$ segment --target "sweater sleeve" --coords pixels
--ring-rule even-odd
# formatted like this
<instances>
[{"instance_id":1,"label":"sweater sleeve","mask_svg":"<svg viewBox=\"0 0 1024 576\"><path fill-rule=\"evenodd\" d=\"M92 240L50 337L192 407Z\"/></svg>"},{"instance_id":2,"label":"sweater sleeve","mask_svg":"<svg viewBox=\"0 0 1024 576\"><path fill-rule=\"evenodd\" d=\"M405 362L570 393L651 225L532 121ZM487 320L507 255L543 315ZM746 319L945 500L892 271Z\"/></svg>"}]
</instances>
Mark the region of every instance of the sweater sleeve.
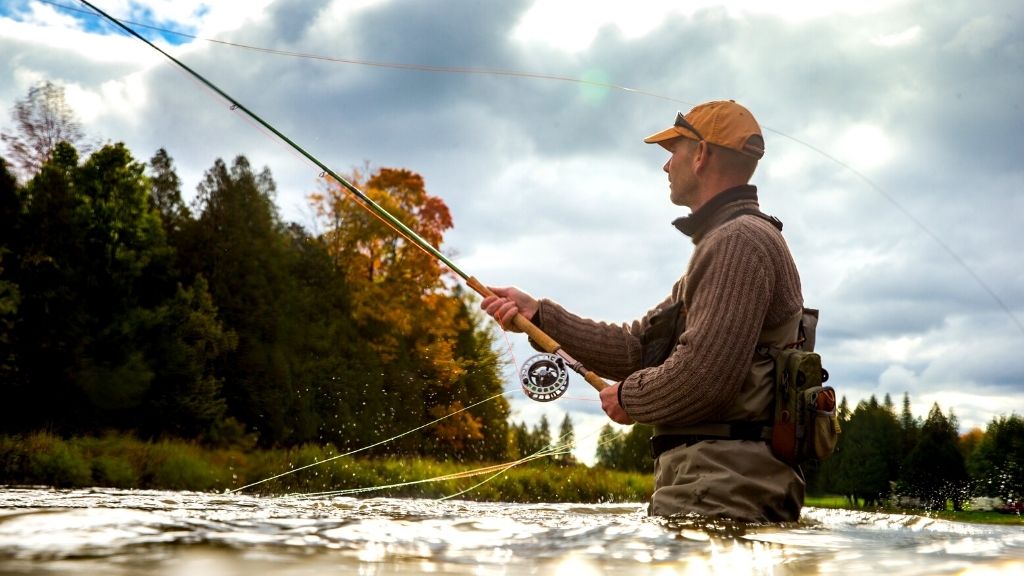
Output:
<instances>
[{"instance_id":1,"label":"sweater sleeve","mask_svg":"<svg viewBox=\"0 0 1024 576\"><path fill-rule=\"evenodd\" d=\"M712 421L734 402L752 361L753 353L772 295L771 261L754 237L729 225L732 233L711 234L699 245L692 258L686 284L687 318L686 328L669 358L662 365L637 371L621 382L620 398L624 408L631 417L641 423L686 425Z\"/></svg>"},{"instance_id":2,"label":"sweater sleeve","mask_svg":"<svg viewBox=\"0 0 1024 576\"><path fill-rule=\"evenodd\" d=\"M649 311L640 319L627 324L614 324L587 319L571 313L555 302L546 299L540 300L540 328L560 344L564 350L589 369L606 379L622 380L641 368L642 356L641 336L648 325L651 317L674 300L674 296L670 296Z\"/></svg>"}]
</instances>

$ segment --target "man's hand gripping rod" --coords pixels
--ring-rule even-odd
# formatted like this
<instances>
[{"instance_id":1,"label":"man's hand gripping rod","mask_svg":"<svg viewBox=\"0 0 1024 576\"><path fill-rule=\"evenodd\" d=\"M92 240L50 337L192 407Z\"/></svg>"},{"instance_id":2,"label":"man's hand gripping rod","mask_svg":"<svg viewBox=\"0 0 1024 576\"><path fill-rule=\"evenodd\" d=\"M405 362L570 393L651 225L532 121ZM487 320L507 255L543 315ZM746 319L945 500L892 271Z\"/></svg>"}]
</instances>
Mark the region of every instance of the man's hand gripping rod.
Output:
<instances>
[{"instance_id":1,"label":"man's hand gripping rod","mask_svg":"<svg viewBox=\"0 0 1024 576\"><path fill-rule=\"evenodd\" d=\"M524 333L539 346L548 353L532 357L525 362L520 374L520 380L529 398L540 401L551 401L561 396L567 389L567 375L564 369L567 367L580 374L598 393L609 385L595 373L589 370L563 350L557 342L521 314L517 313L512 322L515 327ZM494 296L494 293L474 277L465 278L467 285L483 297Z\"/></svg>"}]
</instances>

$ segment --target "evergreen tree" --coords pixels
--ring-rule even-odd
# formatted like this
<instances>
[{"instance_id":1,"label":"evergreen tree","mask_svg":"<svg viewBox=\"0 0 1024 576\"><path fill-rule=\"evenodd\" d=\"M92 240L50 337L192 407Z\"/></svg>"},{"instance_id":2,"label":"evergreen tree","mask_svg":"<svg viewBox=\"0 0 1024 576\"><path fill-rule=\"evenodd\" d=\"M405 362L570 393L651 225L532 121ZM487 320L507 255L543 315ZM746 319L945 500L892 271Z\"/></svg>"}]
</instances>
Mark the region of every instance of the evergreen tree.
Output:
<instances>
[{"instance_id":1,"label":"evergreen tree","mask_svg":"<svg viewBox=\"0 0 1024 576\"><path fill-rule=\"evenodd\" d=\"M641 424L634 424L625 436L622 458L623 462L621 469L638 472L651 472L652 468L651 449L650 440L653 433L653 426Z\"/></svg>"},{"instance_id":2,"label":"evergreen tree","mask_svg":"<svg viewBox=\"0 0 1024 576\"><path fill-rule=\"evenodd\" d=\"M617 470L647 473L652 471L650 440L653 432L653 427L642 424L634 424L626 434L613 428L607 423L602 429L596 454L596 460L598 465Z\"/></svg>"},{"instance_id":3,"label":"evergreen tree","mask_svg":"<svg viewBox=\"0 0 1024 576\"><path fill-rule=\"evenodd\" d=\"M878 403L873 395L869 400L860 402L847 422L842 424L843 431L836 449L841 453L831 473L834 479L833 490L848 496L853 504L862 499L866 505L879 504L890 492L890 483L897 477L899 468L899 426L893 411Z\"/></svg>"},{"instance_id":4,"label":"evergreen tree","mask_svg":"<svg viewBox=\"0 0 1024 576\"><path fill-rule=\"evenodd\" d=\"M546 415L542 415L532 431L532 453L548 449L552 445L552 440L549 421Z\"/></svg>"},{"instance_id":5,"label":"evergreen tree","mask_svg":"<svg viewBox=\"0 0 1024 576\"><path fill-rule=\"evenodd\" d=\"M108 428L134 428L142 414L138 410L149 389L154 373L141 336L152 327L159 304L173 293L174 285L169 283L169 251L157 216L148 203L143 168L121 143L104 147L79 166L77 151L67 142L59 142L40 171L26 186L26 202L19 243L19 283L23 297L17 332L20 377L14 395L26 403L47 398L47 414L20 413L11 415L14 428L27 429L44 426L61 431L87 431Z\"/></svg>"},{"instance_id":6,"label":"evergreen tree","mask_svg":"<svg viewBox=\"0 0 1024 576\"><path fill-rule=\"evenodd\" d=\"M6 160L0 157L0 382L9 382L15 378L17 361L14 349L14 333L21 297L16 278L16 267L19 248L15 243L19 235L18 230L21 224L21 206L20 193L15 179L8 169Z\"/></svg>"},{"instance_id":7,"label":"evergreen tree","mask_svg":"<svg viewBox=\"0 0 1024 576\"><path fill-rule=\"evenodd\" d=\"M226 403L221 392L223 381L215 372L216 361L235 347L237 340L235 334L224 329L218 318L204 278L200 276L190 288L179 287L175 295L157 309L157 319L149 333L144 335L154 372L153 384L146 402L147 416L140 425L140 432L149 437L168 435L183 438L198 438L213 444L231 444L243 439L243 431L239 422L227 416Z\"/></svg>"},{"instance_id":8,"label":"evergreen tree","mask_svg":"<svg viewBox=\"0 0 1024 576\"><path fill-rule=\"evenodd\" d=\"M993 419L987 426L984 434L968 462L970 474L977 484L977 491L980 495L1000 497L1009 502L1017 502L1024 499L1024 417L1013 414Z\"/></svg>"},{"instance_id":9,"label":"evergreen tree","mask_svg":"<svg viewBox=\"0 0 1024 576\"><path fill-rule=\"evenodd\" d=\"M173 160L164 148L160 148L149 162L150 169L151 199L160 215L165 232L174 244L178 243L173 239L193 218L181 195L181 181L174 169Z\"/></svg>"},{"instance_id":10,"label":"evergreen tree","mask_svg":"<svg viewBox=\"0 0 1024 576\"><path fill-rule=\"evenodd\" d=\"M559 435L557 441L560 445L566 446L569 452L557 456L555 460L564 465L568 465L575 464L576 460L571 450L575 447L575 436L572 422L569 414L567 411L559 427Z\"/></svg>"},{"instance_id":11,"label":"evergreen tree","mask_svg":"<svg viewBox=\"0 0 1024 576\"><path fill-rule=\"evenodd\" d=\"M615 429L607 422L600 431L595 454L596 465L611 469L620 469L624 444L624 434L620 431Z\"/></svg>"},{"instance_id":12,"label":"evergreen tree","mask_svg":"<svg viewBox=\"0 0 1024 576\"><path fill-rule=\"evenodd\" d=\"M902 490L909 495L921 499L929 509L945 510L947 500L951 500L955 510L960 510L969 493L969 479L963 457L958 448L958 433L936 403L931 410L921 429L918 443L911 452L904 465L901 484Z\"/></svg>"},{"instance_id":13,"label":"evergreen tree","mask_svg":"<svg viewBox=\"0 0 1024 576\"><path fill-rule=\"evenodd\" d=\"M524 421L519 422L519 423L512 425L510 434L512 438L512 444L514 444L514 458L518 459L526 457L530 455L534 452L532 445L532 439L529 430Z\"/></svg>"},{"instance_id":14,"label":"evergreen tree","mask_svg":"<svg viewBox=\"0 0 1024 576\"><path fill-rule=\"evenodd\" d=\"M503 447L507 442L509 431L508 421L510 410L509 403L503 394L502 361L496 349L496 337L489 324L490 320L480 310L475 296L456 287L453 297L460 308L455 321L458 332L454 353L457 362L463 369L453 388L457 402L467 406L476 405L472 410L479 435L472 434L473 427L462 426L463 434L469 441L465 456L477 460L503 460L506 455Z\"/></svg>"},{"instance_id":15,"label":"evergreen tree","mask_svg":"<svg viewBox=\"0 0 1024 576\"><path fill-rule=\"evenodd\" d=\"M903 399L900 420L901 442L901 464L906 458L917 443L919 428L919 423L912 414L909 394L905 392Z\"/></svg>"},{"instance_id":16,"label":"evergreen tree","mask_svg":"<svg viewBox=\"0 0 1024 576\"><path fill-rule=\"evenodd\" d=\"M226 328L238 335L237 346L218 361L218 372L224 380L223 389L229 413L245 425L247 432L256 433L262 446L291 443L315 438L317 425L308 418L308 411L300 409L294 373L294 358L289 347L290 323L303 320L292 315L296 288L289 266L288 239L273 200L276 188L269 170L254 172L246 158L238 156L230 167L218 158L199 186L196 206L198 215L182 243L182 262L190 264L185 276L201 275L207 280L213 301Z\"/></svg>"}]
</instances>

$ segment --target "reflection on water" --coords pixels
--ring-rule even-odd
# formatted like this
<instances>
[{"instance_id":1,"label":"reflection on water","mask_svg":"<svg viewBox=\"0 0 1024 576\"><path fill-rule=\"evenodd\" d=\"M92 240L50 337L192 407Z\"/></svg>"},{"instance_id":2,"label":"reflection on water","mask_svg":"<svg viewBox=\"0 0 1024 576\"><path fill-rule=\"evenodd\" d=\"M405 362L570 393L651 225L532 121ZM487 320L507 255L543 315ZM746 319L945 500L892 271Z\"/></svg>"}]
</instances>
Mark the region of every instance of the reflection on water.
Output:
<instances>
[{"instance_id":1,"label":"reflection on water","mask_svg":"<svg viewBox=\"0 0 1024 576\"><path fill-rule=\"evenodd\" d=\"M647 518L641 505L505 504L423 500L334 498L328 500L150 491L9 489L0 491L0 574L141 574L145 575L264 574L471 574L475 575L548 574L582 576L601 574L666 576L676 574L1024 574L1024 527L963 524L921 517L809 508L799 524L758 526Z\"/></svg>"}]
</instances>

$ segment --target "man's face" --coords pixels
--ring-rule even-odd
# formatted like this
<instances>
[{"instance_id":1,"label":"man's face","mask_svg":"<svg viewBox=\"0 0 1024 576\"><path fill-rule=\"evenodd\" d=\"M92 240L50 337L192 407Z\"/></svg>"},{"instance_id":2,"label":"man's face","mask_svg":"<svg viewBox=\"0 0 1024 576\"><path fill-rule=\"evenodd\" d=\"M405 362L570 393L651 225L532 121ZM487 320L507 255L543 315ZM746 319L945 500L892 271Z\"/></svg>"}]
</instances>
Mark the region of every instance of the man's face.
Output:
<instances>
[{"instance_id":1,"label":"man's face","mask_svg":"<svg viewBox=\"0 0 1024 576\"><path fill-rule=\"evenodd\" d=\"M666 147L670 151L671 156L662 168L668 176L670 189L670 200L674 205L692 207L693 202L696 198L697 187L692 165L696 142L682 137L670 141Z\"/></svg>"}]
</instances>

